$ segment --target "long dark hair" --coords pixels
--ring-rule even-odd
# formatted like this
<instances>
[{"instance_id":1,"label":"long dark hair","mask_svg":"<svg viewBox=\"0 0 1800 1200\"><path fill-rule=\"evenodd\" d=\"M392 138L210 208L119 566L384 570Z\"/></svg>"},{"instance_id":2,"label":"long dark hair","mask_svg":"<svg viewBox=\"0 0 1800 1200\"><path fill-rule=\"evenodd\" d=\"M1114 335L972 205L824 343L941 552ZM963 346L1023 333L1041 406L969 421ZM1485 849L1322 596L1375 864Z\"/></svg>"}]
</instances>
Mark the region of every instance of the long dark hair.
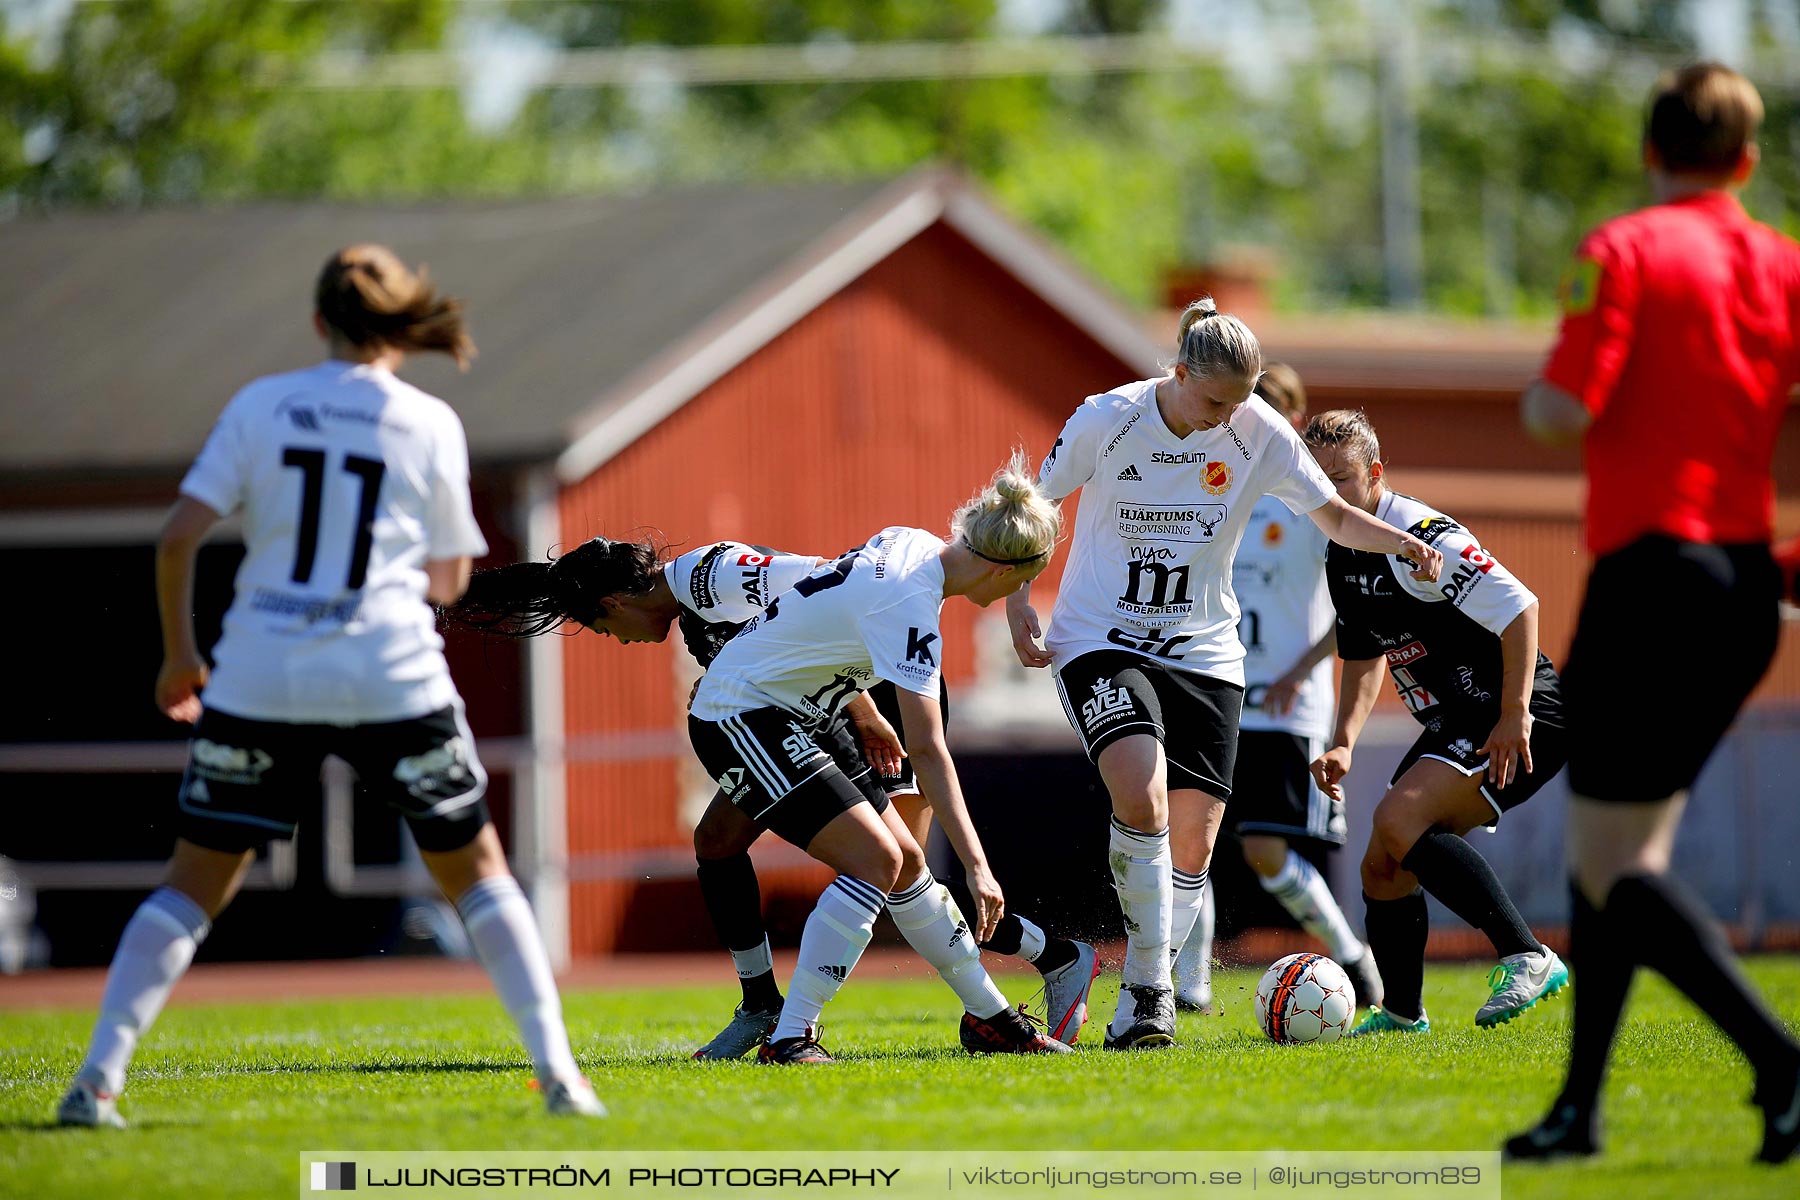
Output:
<instances>
[{"instance_id":1,"label":"long dark hair","mask_svg":"<svg viewBox=\"0 0 1800 1200\"><path fill-rule=\"evenodd\" d=\"M567 621L586 626L602 614L602 601L609 596L646 593L652 588L661 569L665 547L655 540L617 541L598 536L550 561L512 564L475 572L463 597L443 614L448 625L511 637L529 637L551 632Z\"/></svg>"}]
</instances>

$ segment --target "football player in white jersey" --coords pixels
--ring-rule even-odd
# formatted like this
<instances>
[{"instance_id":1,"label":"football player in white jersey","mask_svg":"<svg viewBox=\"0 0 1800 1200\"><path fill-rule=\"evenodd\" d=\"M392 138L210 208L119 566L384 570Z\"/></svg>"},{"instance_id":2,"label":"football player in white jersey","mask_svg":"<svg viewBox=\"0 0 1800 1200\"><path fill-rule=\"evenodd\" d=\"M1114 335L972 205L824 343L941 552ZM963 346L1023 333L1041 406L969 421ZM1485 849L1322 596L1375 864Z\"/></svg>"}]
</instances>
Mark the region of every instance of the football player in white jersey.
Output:
<instances>
[{"instance_id":1,"label":"football player in white jersey","mask_svg":"<svg viewBox=\"0 0 1800 1200\"><path fill-rule=\"evenodd\" d=\"M1347 838L1342 800L1323 793L1312 776L1309 764L1323 753L1332 725L1334 618L1324 572L1327 539L1313 522L1297 516L1273 496L1256 501L1233 567L1233 588L1241 610L1239 634L1245 648L1246 688L1227 825L1238 833L1245 860L1264 889L1346 969L1356 989L1359 1008L1382 1003L1381 983L1373 957L1353 930L1319 871L1289 843L1296 837L1341 847ZM1175 962L1175 1002L1178 1009L1212 1013L1211 950L1215 907L1210 887L1203 886L1199 915ZM1268 364L1255 391L1297 430L1305 420L1306 394L1298 374L1284 363Z\"/></svg>"},{"instance_id":2,"label":"football player in white jersey","mask_svg":"<svg viewBox=\"0 0 1800 1200\"><path fill-rule=\"evenodd\" d=\"M453 602L466 586L472 560L488 550L470 507L468 452L461 422L450 407L393 375L410 351L441 351L464 365L473 353L457 301L439 296L385 247L359 244L333 255L317 280L315 325L331 356L318 366L254 381L232 397L184 481L159 541L155 575L166 654L155 685L156 704L171 719L198 723L178 798L178 838L167 876L128 922L113 960L87 1055L57 1114L64 1124L122 1126L116 1103L133 1052L262 846L293 835L299 808L316 797L323 757L335 753L355 767L365 790L403 813L432 875L462 916L468 935L531 1054L547 1107L554 1113L605 1115L573 1058L550 965L528 903L509 871L483 801L486 783L427 602ZM193 570L198 549L210 527L234 511L242 514L246 551L210 671L199 650L193 627Z\"/></svg>"},{"instance_id":3,"label":"football player in white jersey","mask_svg":"<svg viewBox=\"0 0 1800 1200\"><path fill-rule=\"evenodd\" d=\"M688 722L694 750L730 801L746 815L839 872L805 925L797 967L776 1028L760 1052L761 1061L786 1064L830 1061L817 1039L817 1018L858 961L884 903L911 942L964 999L961 1041L970 1052L1060 1053L1068 1046L1037 1031L1007 1002L980 966L977 943L990 939L1004 912L1004 898L975 833L944 741L938 703L941 684L939 612L946 597L961 594L982 607L1006 595L1042 570L1055 544L1061 520L1030 479L1020 454L985 488L955 513L949 544L921 529L893 526L800 582L719 652L696 692ZM967 872L976 907L966 920L916 857L914 837L861 761L827 736L844 704L879 679L895 684L917 782Z\"/></svg>"},{"instance_id":4,"label":"football player in white jersey","mask_svg":"<svg viewBox=\"0 0 1800 1200\"><path fill-rule=\"evenodd\" d=\"M536 636L570 621L625 643L664 641L677 626L688 650L703 669L774 600L828 561L731 540L711 543L671 558L654 540L626 541L593 538L551 562L511 564L476 572L465 595L446 615L456 625L511 636ZM715 931L733 959L743 997L726 1026L693 1055L700 1060L739 1059L766 1039L779 1019L783 1003L763 922L760 888L748 849L764 831L719 792L698 821L694 834L698 880ZM850 700L826 737L864 758L914 837L900 876L910 882L928 869L921 849L933 818L895 731L901 721L894 684L883 681ZM1050 935L1024 917L1008 912L981 949L1022 956L1043 974L1051 1036L1073 1042L1084 1020L1086 995L1098 965L1091 945ZM975 902L962 882L945 883L958 910L973 911Z\"/></svg>"},{"instance_id":5,"label":"football player in white jersey","mask_svg":"<svg viewBox=\"0 0 1800 1200\"><path fill-rule=\"evenodd\" d=\"M1203 298L1183 313L1171 373L1088 398L1075 412L1041 468L1040 485L1052 500L1083 490L1069 559L1062 578L1045 647L1026 587L1007 604L1015 649L1025 666L1054 666L1068 716L1107 785L1113 809L1109 859L1128 934L1121 993L1105 1044L1114 1049L1166 1047L1175 1041L1170 949L1184 943L1198 913L1211 852L1231 789L1244 680L1239 608L1231 588L1231 565L1256 499L1271 493L1336 541L1409 557L1422 577L1435 579L1442 558L1422 541L1342 502L1288 423L1252 393L1263 367L1260 345L1247 327Z\"/></svg>"},{"instance_id":6,"label":"football player in white jersey","mask_svg":"<svg viewBox=\"0 0 1800 1200\"><path fill-rule=\"evenodd\" d=\"M1567 968L1532 934L1491 867L1464 835L1479 825L1494 830L1505 812L1531 798L1568 760L1557 673L1537 645L1537 597L1453 519L1415 499L1387 489L1376 433L1361 411L1337 410L1313 417L1303 435L1344 500L1396 524L1442 551L1449 568L1437 585L1423 585L1389 556L1335 546L1328 549L1325 575L1336 615L1337 653L1345 661L1332 746L1312 764L1319 786L1336 795L1351 766L1354 744L1379 694L1382 674L1391 674L1400 699L1424 729L1399 764L1376 810L1361 870L1369 941L1385 979L1385 997L1349 1035L1429 1031L1421 990L1428 925L1426 891L1489 938L1499 962L1489 976L1491 995L1476 1013L1476 1025L1488 1028L1511 1020L1568 982Z\"/></svg>"}]
</instances>

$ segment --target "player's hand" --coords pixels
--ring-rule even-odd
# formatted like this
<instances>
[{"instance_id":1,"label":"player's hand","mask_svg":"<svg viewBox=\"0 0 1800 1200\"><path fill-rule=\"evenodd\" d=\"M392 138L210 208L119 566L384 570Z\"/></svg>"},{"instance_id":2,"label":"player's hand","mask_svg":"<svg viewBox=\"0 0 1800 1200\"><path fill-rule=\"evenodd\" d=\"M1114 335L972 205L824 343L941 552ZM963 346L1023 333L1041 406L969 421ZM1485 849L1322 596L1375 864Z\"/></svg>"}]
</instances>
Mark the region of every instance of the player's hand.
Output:
<instances>
[{"instance_id":1,"label":"player's hand","mask_svg":"<svg viewBox=\"0 0 1800 1200\"><path fill-rule=\"evenodd\" d=\"M1340 782L1349 774L1352 760L1352 750L1348 747L1335 747L1309 765L1312 775L1321 790L1333 799L1342 800L1345 796Z\"/></svg>"},{"instance_id":2,"label":"player's hand","mask_svg":"<svg viewBox=\"0 0 1800 1200\"><path fill-rule=\"evenodd\" d=\"M865 758L872 768L880 775L890 777L898 775L906 753L895 729L882 715L871 706L866 713L860 709L849 709L851 719L856 728Z\"/></svg>"},{"instance_id":3,"label":"player's hand","mask_svg":"<svg viewBox=\"0 0 1800 1200\"><path fill-rule=\"evenodd\" d=\"M1439 579L1443 561L1441 552L1408 534L1403 534L1398 557L1413 567L1410 573L1413 579L1420 582L1435 582Z\"/></svg>"},{"instance_id":4,"label":"player's hand","mask_svg":"<svg viewBox=\"0 0 1800 1200\"><path fill-rule=\"evenodd\" d=\"M986 863L982 862L965 870L965 881L977 908L976 913L966 915L972 923L976 942L983 943L991 939L1005 911L1005 900L1001 889Z\"/></svg>"},{"instance_id":5,"label":"player's hand","mask_svg":"<svg viewBox=\"0 0 1800 1200\"><path fill-rule=\"evenodd\" d=\"M1497 789L1503 789L1517 778L1519 769L1528 774L1534 772L1529 740L1534 721L1527 709L1503 709L1501 717L1480 752L1488 756L1487 778Z\"/></svg>"},{"instance_id":6,"label":"player's hand","mask_svg":"<svg viewBox=\"0 0 1800 1200\"><path fill-rule=\"evenodd\" d=\"M196 723L201 716L202 706L198 693L205 685L209 676L208 666L198 656L165 660L161 666L156 680L154 695L156 705L169 719L190 724Z\"/></svg>"},{"instance_id":7,"label":"player's hand","mask_svg":"<svg viewBox=\"0 0 1800 1200\"><path fill-rule=\"evenodd\" d=\"M1016 607L1008 606L1007 614L1014 647L1020 661L1025 667L1040 668L1048 666L1052 661L1052 655L1039 644L1042 634L1038 616L1034 608L1027 603Z\"/></svg>"},{"instance_id":8,"label":"player's hand","mask_svg":"<svg viewBox=\"0 0 1800 1200\"><path fill-rule=\"evenodd\" d=\"M1284 717L1294 708L1300 691L1305 681L1305 677L1284 676L1266 687L1261 704L1263 710L1273 716Z\"/></svg>"}]
</instances>

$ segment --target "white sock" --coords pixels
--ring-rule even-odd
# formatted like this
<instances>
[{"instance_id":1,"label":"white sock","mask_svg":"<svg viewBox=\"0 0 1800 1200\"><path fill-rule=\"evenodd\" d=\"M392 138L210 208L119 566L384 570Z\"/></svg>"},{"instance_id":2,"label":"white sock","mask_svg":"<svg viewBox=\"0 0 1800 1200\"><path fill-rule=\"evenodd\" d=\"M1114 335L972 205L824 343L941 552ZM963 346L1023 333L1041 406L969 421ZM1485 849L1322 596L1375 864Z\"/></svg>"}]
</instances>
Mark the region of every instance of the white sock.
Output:
<instances>
[{"instance_id":1,"label":"white sock","mask_svg":"<svg viewBox=\"0 0 1800 1200\"><path fill-rule=\"evenodd\" d=\"M1208 891L1209 871L1205 868L1195 874L1176 869L1172 871L1173 899L1170 946L1172 959L1185 945L1200 916Z\"/></svg>"},{"instance_id":2,"label":"white sock","mask_svg":"<svg viewBox=\"0 0 1800 1200\"><path fill-rule=\"evenodd\" d=\"M1110 826L1109 861L1128 936L1119 1005L1112 1024L1114 1033L1122 1032L1133 1023L1132 1001L1126 986L1144 985L1167 989L1172 987L1169 957L1173 897L1172 872L1167 830L1152 834L1132 829L1114 818Z\"/></svg>"},{"instance_id":3,"label":"white sock","mask_svg":"<svg viewBox=\"0 0 1800 1200\"><path fill-rule=\"evenodd\" d=\"M834 997L867 946L875 920L886 900L882 890L854 877L839 875L824 891L804 927L797 964L779 1022L770 1037L771 1042L806 1035L810 1026L815 1025L825 1004Z\"/></svg>"},{"instance_id":4,"label":"white sock","mask_svg":"<svg viewBox=\"0 0 1800 1200\"><path fill-rule=\"evenodd\" d=\"M964 917L945 888L925 872L916 883L888 896L887 905L892 918L910 946L933 967L960 998L966 1010L985 1020L1010 1006L981 964L979 951Z\"/></svg>"},{"instance_id":5,"label":"white sock","mask_svg":"<svg viewBox=\"0 0 1800 1200\"><path fill-rule=\"evenodd\" d=\"M1330 957L1342 964L1356 961L1364 952L1363 943L1358 939L1331 893L1325 880L1312 865L1297 853L1290 849L1282 868L1273 878L1258 877L1261 886L1283 906L1303 928L1326 944Z\"/></svg>"},{"instance_id":6,"label":"white sock","mask_svg":"<svg viewBox=\"0 0 1800 1200\"><path fill-rule=\"evenodd\" d=\"M1214 896L1209 886L1201 890L1202 900L1193 926L1175 962L1174 979L1178 992L1187 999L1199 1004L1209 1003L1211 999L1211 973L1215 920Z\"/></svg>"},{"instance_id":7,"label":"white sock","mask_svg":"<svg viewBox=\"0 0 1800 1200\"><path fill-rule=\"evenodd\" d=\"M581 1075L571 1050L552 969L530 906L511 874L485 877L470 887L455 902L477 956L489 976L503 1004L517 1026L540 1080L574 1079Z\"/></svg>"},{"instance_id":8,"label":"white sock","mask_svg":"<svg viewBox=\"0 0 1800 1200\"><path fill-rule=\"evenodd\" d=\"M170 887L159 887L140 905L125 928L108 972L99 1014L79 1076L105 1091L116 1094L123 1090L126 1070L141 1036L147 1032L211 928L206 914L190 897Z\"/></svg>"},{"instance_id":9,"label":"white sock","mask_svg":"<svg viewBox=\"0 0 1800 1200\"><path fill-rule=\"evenodd\" d=\"M766 935L761 943L753 949L741 951L734 950L730 951L737 975L740 979L749 979L771 972L773 968L772 954L769 941Z\"/></svg>"},{"instance_id":10,"label":"white sock","mask_svg":"<svg viewBox=\"0 0 1800 1200\"><path fill-rule=\"evenodd\" d=\"M1022 928L1019 956L1029 963L1035 963L1047 947L1047 936L1042 929L1029 920L1015 915Z\"/></svg>"}]
</instances>

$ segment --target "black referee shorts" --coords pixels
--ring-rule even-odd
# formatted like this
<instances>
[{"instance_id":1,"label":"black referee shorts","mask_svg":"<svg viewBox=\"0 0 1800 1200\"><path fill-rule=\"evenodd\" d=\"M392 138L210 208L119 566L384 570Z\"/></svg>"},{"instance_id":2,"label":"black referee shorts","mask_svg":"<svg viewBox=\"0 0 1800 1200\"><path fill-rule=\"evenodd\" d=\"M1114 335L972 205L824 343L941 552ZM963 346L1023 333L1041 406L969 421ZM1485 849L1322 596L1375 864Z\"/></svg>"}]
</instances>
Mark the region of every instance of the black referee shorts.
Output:
<instances>
[{"instance_id":1,"label":"black referee shorts","mask_svg":"<svg viewBox=\"0 0 1800 1200\"><path fill-rule=\"evenodd\" d=\"M1140 733L1155 736L1165 750L1168 790L1197 789L1221 800L1231 797L1244 689L1228 682L1172 668L1155 659L1123 650L1097 650L1076 657L1057 673L1057 684L1066 712L1090 759L1096 761L1104 749L1122 737Z\"/></svg>"},{"instance_id":2,"label":"black referee shorts","mask_svg":"<svg viewBox=\"0 0 1800 1200\"><path fill-rule=\"evenodd\" d=\"M803 849L835 818L866 800L879 815L889 807L887 796L861 754L860 745L848 721L841 717L822 729L811 727L796 715L774 707L751 710L714 723L689 715L689 737L697 757L728 799L755 823Z\"/></svg>"},{"instance_id":3,"label":"black referee shorts","mask_svg":"<svg viewBox=\"0 0 1800 1200\"><path fill-rule=\"evenodd\" d=\"M403 814L421 850L447 852L467 846L490 820L483 799L488 781L459 708L452 706L418 718L341 727L252 720L205 708L189 748L189 761L178 796L178 836L203 847L235 854L294 836L300 807L319 796L321 765L328 754L344 759L357 774L362 794L383 801Z\"/></svg>"},{"instance_id":4,"label":"black referee shorts","mask_svg":"<svg viewBox=\"0 0 1800 1200\"><path fill-rule=\"evenodd\" d=\"M1772 661L1779 640L1780 575L1766 544L1711 546L1653 534L1595 561L1562 681L1571 739L1570 786L1577 795L1595 800L1631 803L1656 802L1689 788ZM1629 768L1621 766L1622 748L1638 747Z\"/></svg>"}]
</instances>

